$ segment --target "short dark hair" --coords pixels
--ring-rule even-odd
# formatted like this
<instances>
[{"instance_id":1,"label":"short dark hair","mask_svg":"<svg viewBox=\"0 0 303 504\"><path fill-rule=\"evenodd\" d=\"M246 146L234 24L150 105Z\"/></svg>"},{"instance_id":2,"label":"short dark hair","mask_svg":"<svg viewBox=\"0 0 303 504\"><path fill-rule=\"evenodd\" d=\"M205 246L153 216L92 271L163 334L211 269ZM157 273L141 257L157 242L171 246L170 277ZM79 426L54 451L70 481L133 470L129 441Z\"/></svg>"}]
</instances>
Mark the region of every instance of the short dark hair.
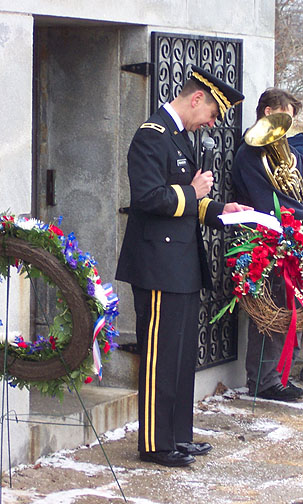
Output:
<instances>
[{"instance_id":1,"label":"short dark hair","mask_svg":"<svg viewBox=\"0 0 303 504\"><path fill-rule=\"evenodd\" d=\"M207 103L211 103L212 101L216 103L216 101L208 90L202 86L202 85L191 79L188 79L185 83L182 90L181 90L180 94L183 98L197 91L201 91L201 88L205 94L205 98Z\"/></svg>"},{"instance_id":2,"label":"short dark hair","mask_svg":"<svg viewBox=\"0 0 303 504\"><path fill-rule=\"evenodd\" d=\"M267 89L261 94L256 110L257 120L261 119L265 114L264 112L266 107L270 107L274 110L279 108L286 109L288 105L292 105L294 112L294 116L296 116L302 107L302 102L289 92L285 90L273 87Z\"/></svg>"}]
</instances>

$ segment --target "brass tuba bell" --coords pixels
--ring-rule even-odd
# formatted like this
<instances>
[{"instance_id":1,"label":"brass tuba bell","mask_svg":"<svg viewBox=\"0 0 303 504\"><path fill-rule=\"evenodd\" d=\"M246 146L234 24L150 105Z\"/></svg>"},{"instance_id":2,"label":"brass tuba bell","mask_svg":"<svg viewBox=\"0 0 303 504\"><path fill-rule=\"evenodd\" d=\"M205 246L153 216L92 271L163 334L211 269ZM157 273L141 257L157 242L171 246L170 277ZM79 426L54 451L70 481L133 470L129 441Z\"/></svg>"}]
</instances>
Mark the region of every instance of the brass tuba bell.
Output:
<instances>
[{"instance_id":1,"label":"brass tuba bell","mask_svg":"<svg viewBox=\"0 0 303 504\"><path fill-rule=\"evenodd\" d=\"M244 138L246 143L251 146L264 148L261 154L262 160L266 173L272 184L275 188L301 202L303 201L303 180L301 175L296 167L297 163L296 157L290 150L286 135L292 124L292 117L286 113L276 113L264 117L257 121L246 133Z\"/></svg>"}]
</instances>

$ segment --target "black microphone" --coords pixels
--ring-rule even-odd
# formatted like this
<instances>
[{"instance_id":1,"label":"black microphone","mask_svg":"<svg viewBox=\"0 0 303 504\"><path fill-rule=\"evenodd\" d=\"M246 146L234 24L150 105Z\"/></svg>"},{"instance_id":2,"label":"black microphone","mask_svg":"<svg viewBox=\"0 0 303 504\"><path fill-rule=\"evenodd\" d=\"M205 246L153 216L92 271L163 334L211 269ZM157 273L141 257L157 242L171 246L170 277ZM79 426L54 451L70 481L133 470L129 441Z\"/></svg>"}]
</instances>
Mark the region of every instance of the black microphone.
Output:
<instances>
[{"instance_id":1,"label":"black microphone","mask_svg":"<svg viewBox=\"0 0 303 504\"><path fill-rule=\"evenodd\" d=\"M203 150L204 151L203 156L202 172L204 172L212 169L214 155L213 154L213 150L215 145L215 141L212 137L208 136L209 137L206 137L202 140Z\"/></svg>"}]
</instances>

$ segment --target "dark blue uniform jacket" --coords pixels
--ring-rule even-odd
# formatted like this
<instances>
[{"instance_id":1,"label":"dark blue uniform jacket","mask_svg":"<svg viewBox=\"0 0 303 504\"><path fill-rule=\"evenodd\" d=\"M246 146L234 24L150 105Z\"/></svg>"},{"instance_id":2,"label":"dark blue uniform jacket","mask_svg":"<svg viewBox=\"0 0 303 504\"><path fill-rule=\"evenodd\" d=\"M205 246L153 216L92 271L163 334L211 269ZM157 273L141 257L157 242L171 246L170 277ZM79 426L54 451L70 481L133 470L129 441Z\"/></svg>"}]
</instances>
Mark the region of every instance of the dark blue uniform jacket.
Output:
<instances>
[{"instance_id":1,"label":"dark blue uniform jacket","mask_svg":"<svg viewBox=\"0 0 303 504\"><path fill-rule=\"evenodd\" d=\"M293 208L295 211L295 217L301 221L303 218L303 205L291 197L278 190L274 189L267 175L261 159L261 148L248 146L243 139L236 154L232 169L232 176L233 184L236 190L236 200L240 203L252 206L255 210L266 213L269 213L274 210L273 193L275 191L278 197L281 206L283 205L287 208ZM298 151L290 145L291 151L296 155L297 161L297 168L302 175L302 158Z\"/></svg>"},{"instance_id":2,"label":"dark blue uniform jacket","mask_svg":"<svg viewBox=\"0 0 303 504\"><path fill-rule=\"evenodd\" d=\"M137 130L130 147L128 155L128 171L131 194L130 211L117 269L116 279L130 283L138 287L177 293L186 293L195 292L204 287L211 288L211 284L207 261L198 221L198 205L194 188L190 184L197 169L193 153L171 117L163 107L154 114ZM203 202L205 209L202 222L217 228L223 227L217 216L223 211L224 204L205 198Z\"/></svg>"}]
</instances>

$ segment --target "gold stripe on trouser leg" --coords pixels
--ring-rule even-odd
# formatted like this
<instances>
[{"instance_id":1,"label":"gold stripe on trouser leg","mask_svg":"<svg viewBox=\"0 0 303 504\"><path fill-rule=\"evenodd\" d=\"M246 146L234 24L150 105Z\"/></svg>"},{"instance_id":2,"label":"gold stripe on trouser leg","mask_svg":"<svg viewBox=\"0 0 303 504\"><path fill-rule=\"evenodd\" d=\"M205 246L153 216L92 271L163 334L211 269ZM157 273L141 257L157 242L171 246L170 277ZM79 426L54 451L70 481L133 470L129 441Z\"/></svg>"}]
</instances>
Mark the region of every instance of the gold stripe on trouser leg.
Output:
<instances>
[{"instance_id":1,"label":"gold stripe on trouser leg","mask_svg":"<svg viewBox=\"0 0 303 504\"><path fill-rule=\"evenodd\" d=\"M147 352L146 365L146 378L145 401L145 448L146 452L150 451L149 448L149 438L148 434L149 428L148 430L149 422L149 394L150 372L151 350L151 344L152 344L151 340L152 330L154 322L154 310L155 292L156 291L152 290L151 305L151 316L149 325L148 338Z\"/></svg>"},{"instance_id":2,"label":"gold stripe on trouser leg","mask_svg":"<svg viewBox=\"0 0 303 504\"><path fill-rule=\"evenodd\" d=\"M145 450L147 451L155 451L155 388L156 370L157 350L158 334L160 313L161 291L157 291L157 301L155 304L156 296L156 291L152 289L151 306L151 316L149 325L147 349L146 368L146 377L145 400ZM150 400L150 382L152 387L151 392L151 421L150 418L150 410L149 406ZM149 433L150 429L151 424L151 450L150 449ZM151 365L151 355L152 345L153 347L153 353L152 368ZM155 314L156 310L156 318L155 327L154 329Z\"/></svg>"},{"instance_id":3,"label":"gold stripe on trouser leg","mask_svg":"<svg viewBox=\"0 0 303 504\"><path fill-rule=\"evenodd\" d=\"M152 369L152 378L151 401L151 447L152 451L155 451L155 401L156 379L156 371L157 355L158 341L159 325L160 317L161 295L161 291L157 291L156 312L156 316L154 334L153 356Z\"/></svg>"}]
</instances>

